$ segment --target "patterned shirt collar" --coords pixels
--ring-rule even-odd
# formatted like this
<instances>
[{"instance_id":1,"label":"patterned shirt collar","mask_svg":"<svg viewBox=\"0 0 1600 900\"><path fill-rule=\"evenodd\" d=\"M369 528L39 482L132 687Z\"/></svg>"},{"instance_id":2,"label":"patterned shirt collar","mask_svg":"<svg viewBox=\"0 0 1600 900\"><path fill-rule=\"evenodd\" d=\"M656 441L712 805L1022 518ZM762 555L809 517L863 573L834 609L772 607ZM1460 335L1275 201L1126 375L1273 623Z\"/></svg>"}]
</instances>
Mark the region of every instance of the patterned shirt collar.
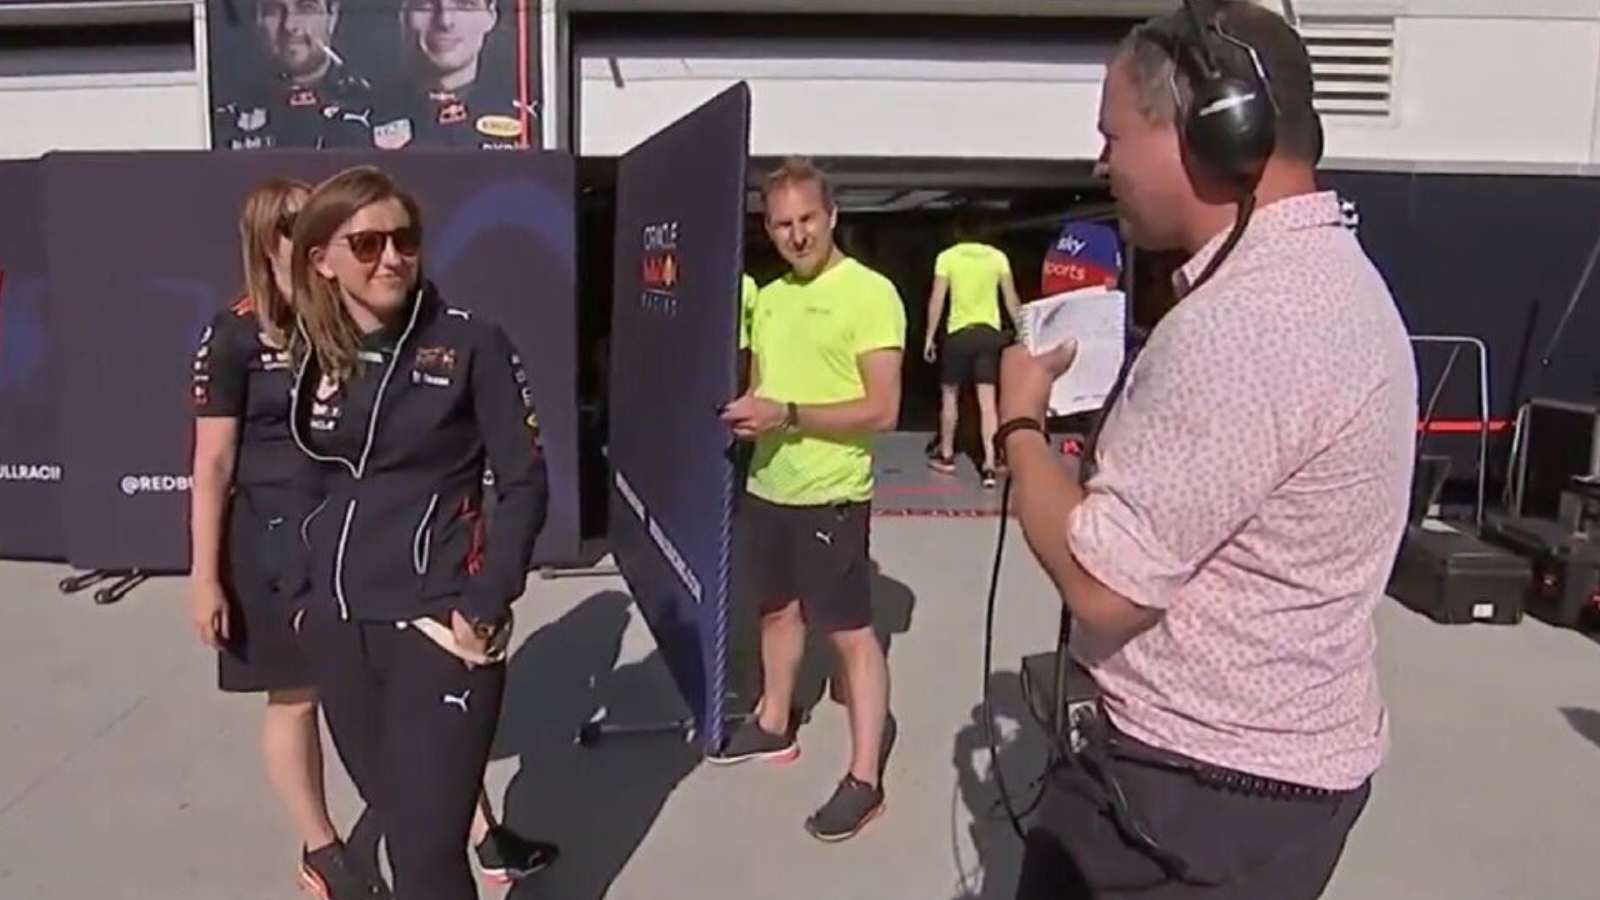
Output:
<instances>
[{"instance_id":1,"label":"patterned shirt collar","mask_svg":"<svg viewBox=\"0 0 1600 900\"><path fill-rule=\"evenodd\" d=\"M1279 237L1287 233L1312 228L1343 224L1339 196L1331 190L1285 197L1256 210L1235 252ZM1230 229L1226 229L1212 238L1172 276L1177 298L1182 299L1220 249Z\"/></svg>"}]
</instances>

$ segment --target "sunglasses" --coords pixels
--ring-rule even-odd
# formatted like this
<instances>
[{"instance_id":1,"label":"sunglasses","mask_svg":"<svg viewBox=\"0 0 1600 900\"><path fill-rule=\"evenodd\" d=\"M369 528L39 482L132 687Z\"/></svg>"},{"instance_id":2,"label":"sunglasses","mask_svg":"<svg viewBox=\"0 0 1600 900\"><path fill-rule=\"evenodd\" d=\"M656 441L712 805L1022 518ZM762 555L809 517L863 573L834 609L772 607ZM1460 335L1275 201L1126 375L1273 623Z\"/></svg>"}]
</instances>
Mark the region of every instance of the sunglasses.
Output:
<instances>
[{"instance_id":1,"label":"sunglasses","mask_svg":"<svg viewBox=\"0 0 1600 900\"><path fill-rule=\"evenodd\" d=\"M419 253L421 240L420 230L413 226L407 226L402 228L389 231L369 230L350 233L344 237L354 257L363 264L372 264L379 260L388 244L392 241L395 251L400 255L406 257L414 257Z\"/></svg>"}]
</instances>

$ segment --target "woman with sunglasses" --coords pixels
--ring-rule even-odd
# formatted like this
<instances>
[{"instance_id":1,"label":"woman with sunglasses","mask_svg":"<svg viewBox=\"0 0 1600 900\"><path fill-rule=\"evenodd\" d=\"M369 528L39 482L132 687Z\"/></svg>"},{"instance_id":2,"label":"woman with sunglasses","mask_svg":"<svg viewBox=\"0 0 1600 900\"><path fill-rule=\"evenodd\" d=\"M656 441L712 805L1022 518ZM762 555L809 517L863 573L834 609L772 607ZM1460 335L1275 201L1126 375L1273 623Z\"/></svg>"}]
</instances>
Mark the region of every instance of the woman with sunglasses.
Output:
<instances>
[{"instance_id":1,"label":"woman with sunglasses","mask_svg":"<svg viewBox=\"0 0 1600 900\"><path fill-rule=\"evenodd\" d=\"M195 421L191 523L191 622L201 641L219 651L219 687L226 692L267 694L261 747L268 779L289 813L302 844L301 882L331 900L370 896L371 880L349 866L325 804L321 747L314 684L290 625L293 586L283 580L299 513L291 486L304 463L288 432L290 364L287 348L294 320L289 300L290 233L295 210L305 201L310 187L294 181L272 180L247 196L239 223L246 288L245 297L215 317L203 336L192 365L192 397Z\"/></svg>"},{"instance_id":2,"label":"woman with sunglasses","mask_svg":"<svg viewBox=\"0 0 1600 900\"><path fill-rule=\"evenodd\" d=\"M476 896L464 847L480 792L503 692L511 603L523 592L529 560L547 508L546 478L528 384L517 354L502 329L447 304L421 273L422 222L416 201L375 168L346 170L318 187L299 213L293 237L292 277L299 322L289 427L297 445L316 465L310 493L321 497L300 528L309 552L309 589L296 620L340 756L385 832L397 897L460 900ZM484 470L492 471L497 504L493 529L483 526ZM553 859L554 848L542 844L534 862Z\"/></svg>"}]
</instances>

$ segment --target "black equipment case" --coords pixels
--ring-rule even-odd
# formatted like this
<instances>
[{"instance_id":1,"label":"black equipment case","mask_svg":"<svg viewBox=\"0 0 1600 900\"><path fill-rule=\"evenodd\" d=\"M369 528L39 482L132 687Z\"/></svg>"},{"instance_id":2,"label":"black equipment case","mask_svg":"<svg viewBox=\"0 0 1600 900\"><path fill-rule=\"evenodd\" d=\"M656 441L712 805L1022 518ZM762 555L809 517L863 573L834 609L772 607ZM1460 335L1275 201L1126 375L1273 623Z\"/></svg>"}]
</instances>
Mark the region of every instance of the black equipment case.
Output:
<instances>
[{"instance_id":1,"label":"black equipment case","mask_svg":"<svg viewBox=\"0 0 1600 900\"><path fill-rule=\"evenodd\" d=\"M1519 554L1531 562L1533 575L1526 603L1527 611L1550 624L1583 630L1600 629L1600 546L1586 534L1573 532L1567 524L1550 519L1536 518L1491 518L1483 531L1486 538Z\"/></svg>"},{"instance_id":2,"label":"black equipment case","mask_svg":"<svg viewBox=\"0 0 1600 900\"><path fill-rule=\"evenodd\" d=\"M1389 583L1389 594L1408 607L1436 621L1449 624L1480 622L1513 625L1521 620L1532 576L1532 567L1527 560L1489 544L1469 532L1431 518L1408 526Z\"/></svg>"},{"instance_id":3,"label":"black equipment case","mask_svg":"<svg viewBox=\"0 0 1600 900\"><path fill-rule=\"evenodd\" d=\"M1589 535L1600 540L1600 476L1575 476L1569 479L1567 490L1562 492L1559 508L1559 521L1571 533Z\"/></svg>"}]
</instances>

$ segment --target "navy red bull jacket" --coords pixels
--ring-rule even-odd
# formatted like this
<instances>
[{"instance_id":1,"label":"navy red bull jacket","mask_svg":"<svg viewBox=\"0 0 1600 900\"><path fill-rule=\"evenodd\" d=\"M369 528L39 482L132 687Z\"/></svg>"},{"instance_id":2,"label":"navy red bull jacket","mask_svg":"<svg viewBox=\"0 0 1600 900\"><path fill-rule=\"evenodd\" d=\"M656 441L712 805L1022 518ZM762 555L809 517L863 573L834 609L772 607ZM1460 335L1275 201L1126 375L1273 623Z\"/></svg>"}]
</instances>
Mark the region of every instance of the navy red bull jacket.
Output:
<instances>
[{"instance_id":1,"label":"navy red bull jacket","mask_svg":"<svg viewBox=\"0 0 1600 900\"><path fill-rule=\"evenodd\" d=\"M523 592L532 550L546 518L548 502L546 469L538 439L538 423L521 360L502 328L445 304L430 283L423 282L399 333L362 349L357 373L344 384L323 378L313 355L299 362L291 395L290 426L296 445L314 463L300 473L303 490L321 497L301 525L310 600L330 597L344 620L406 621L426 616L446 618L452 608L479 622L503 622L511 603ZM497 500L492 529L483 517L483 486L491 481Z\"/></svg>"}]
</instances>

